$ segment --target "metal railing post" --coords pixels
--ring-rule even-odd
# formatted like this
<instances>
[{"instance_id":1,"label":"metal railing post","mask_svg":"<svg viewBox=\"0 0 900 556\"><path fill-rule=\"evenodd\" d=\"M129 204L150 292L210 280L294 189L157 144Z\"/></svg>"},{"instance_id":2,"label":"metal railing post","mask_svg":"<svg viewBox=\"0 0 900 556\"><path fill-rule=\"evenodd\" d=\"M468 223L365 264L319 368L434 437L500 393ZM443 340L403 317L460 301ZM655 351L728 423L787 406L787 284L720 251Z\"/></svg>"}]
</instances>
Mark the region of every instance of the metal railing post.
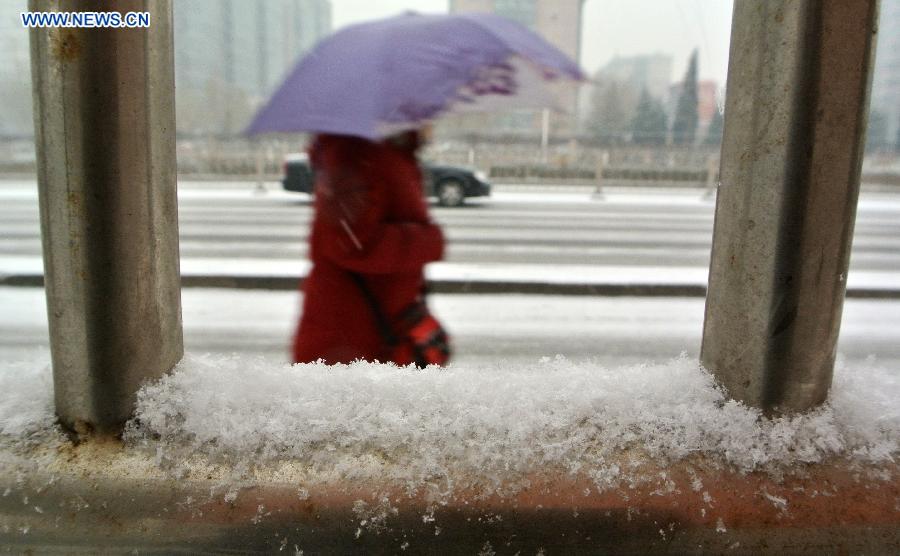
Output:
<instances>
[{"instance_id":1,"label":"metal railing post","mask_svg":"<svg viewBox=\"0 0 900 556\"><path fill-rule=\"evenodd\" d=\"M592 198L597 199L604 199L603 182L603 171L606 166L608 159L608 153L604 152L598 154L595 164L595 177L594 190L592 194Z\"/></svg>"},{"instance_id":2,"label":"metal railing post","mask_svg":"<svg viewBox=\"0 0 900 556\"><path fill-rule=\"evenodd\" d=\"M773 414L805 410L825 401L831 382L844 297L859 186L879 0L780 0L776 1L736 0L733 18L725 127L701 359L734 398Z\"/></svg>"},{"instance_id":3,"label":"metal railing post","mask_svg":"<svg viewBox=\"0 0 900 556\"><path fill-rule=\"evenodd\" d=\"M183 355L181 316L175 163L174 71L171 3L167 0L111 0L87 4L79 0L30 0L31 11L93 11L150 12L150 28L48 28L31 30L31 47L40 214L56 408L62 423L78 431L116 432L131 414L140 383L170 371Z\"/></svg>"}]
</instances>

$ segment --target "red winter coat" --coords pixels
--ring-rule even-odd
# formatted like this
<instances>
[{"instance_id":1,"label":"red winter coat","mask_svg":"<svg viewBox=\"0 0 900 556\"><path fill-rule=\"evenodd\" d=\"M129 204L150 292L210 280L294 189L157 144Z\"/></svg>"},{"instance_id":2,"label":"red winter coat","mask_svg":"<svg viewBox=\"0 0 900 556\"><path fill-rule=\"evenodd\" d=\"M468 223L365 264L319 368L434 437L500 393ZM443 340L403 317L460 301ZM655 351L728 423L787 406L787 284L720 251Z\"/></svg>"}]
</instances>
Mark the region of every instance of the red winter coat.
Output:
<instances>
[{"instance_id":1,"label":"red winter coat","mask_svg":"<svg viewBox=\"0 0 900 556\"><path fill-rule=\"evenodd\" d=\"M319 135L310 149L311 164L316 171L315 213L309 240L312 268L303 286L304 294L302 313L293 344L293 362L311 362L321 359L329 364L346 363L359 359L386 361L388 352L371 308L347 271L361 274L385 316L393 321L420 293L424 283L423 268L425 264L443 258L444 239L440 228L430 221L422 190L422 177L415 158L416 145L412 136L407 136L406 146L388 141L377 143L345 136Z\"/></svg>"}]
</instances>

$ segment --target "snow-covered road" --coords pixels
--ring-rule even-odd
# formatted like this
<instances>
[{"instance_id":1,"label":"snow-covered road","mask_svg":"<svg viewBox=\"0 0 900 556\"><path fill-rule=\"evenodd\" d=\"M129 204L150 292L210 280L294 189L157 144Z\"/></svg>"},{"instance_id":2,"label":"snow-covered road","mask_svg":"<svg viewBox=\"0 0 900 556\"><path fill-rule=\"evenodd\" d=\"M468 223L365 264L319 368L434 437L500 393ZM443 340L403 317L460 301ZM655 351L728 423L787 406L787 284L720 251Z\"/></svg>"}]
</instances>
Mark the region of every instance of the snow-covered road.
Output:
<instances>
[{"instance_id":1,"label":"snow-covered road","mask_svg":"<svg viewBox=\"0 0 900 556\"><path fill-rule=\"evenodd\" d=\"M699 352L704 305L701 298L653 298L523 295L452 295L432 295L432 307L453 335L457 363L514 362L533 362L545 356L560 354L575 360L594 359L607 366L672 358L684 351L695 358ZM240 353L284 361L301 296L293 292L251 290L191 289L183 290L183 315L186 349L193 353ZM893 362L900 370L900 301L849 299L845 306L838 353L854 362L872 356L885 363ZM0 360L8 361L45 353L49 344L43 289L0 287Z\"/></svg>"},{"instance_id":2,"label":"snow-covered road","mask_svg":"<svg viewBox=\"0 0 900 556\"><path fill-rule=\"evenodd\" d=\"M705 285L711 243L714 203L702 190L609 190L597 199L588 188L532 188L528 190L502 185L490 199L473 201L470 207L459 209L433 208L434 217L442 224L448 239L447 260L429 266L430 279L451 280L600 284L616 283ZM285 193L272 183L261 193L252 182L243 184L183 182L179 192L179 218L182 271L187 275L298 276L306 272L306 237L311 211L306 195ZM848 283L850 288L900 289L900 194L866 193L861 198ZM0 274L41 274L41 248L35 184L27 182L0 182Z\"/></svg>"},{"instance_id":3,"label":"snow-covered road","mask_svg":"<svg viewBox=\"0 0 900 556\"><path fill-rule=\"evenodd\" d=\"M433 208L451 240L449 260L428 267L431 280L571 283L705 285L714 203L703 191L613 190L596 199L588 189L571 188L555 192L550 189L500 187L493 197L463 209ZM458 361L505 358L533 360L558 353L574 358L597 357L609 364L668 358L684 351L693 356L699 351L703 312L703 299L665 298L661 299L504 295L434 295L432 304L454 335ZM185 275L298 276L306 272L303 241L311 212L305 196L285 193L272 184L261 194L249 183L222 184L191 182L180 184L181 269ZM300 298L293 292L186 289L183 296L187 350L198 352L240 351L283 359ZM900 289L900 194L866 193L861 197L849 287ZM0 274L42 273L36 187L32 182L0 182ZM900 302L849 300L845 309L840 351L855 360L869 355L900 360ZM0 357L8 359L47 345L43 292L35 288L0 288Z\"/></svg>"}]
</instances>

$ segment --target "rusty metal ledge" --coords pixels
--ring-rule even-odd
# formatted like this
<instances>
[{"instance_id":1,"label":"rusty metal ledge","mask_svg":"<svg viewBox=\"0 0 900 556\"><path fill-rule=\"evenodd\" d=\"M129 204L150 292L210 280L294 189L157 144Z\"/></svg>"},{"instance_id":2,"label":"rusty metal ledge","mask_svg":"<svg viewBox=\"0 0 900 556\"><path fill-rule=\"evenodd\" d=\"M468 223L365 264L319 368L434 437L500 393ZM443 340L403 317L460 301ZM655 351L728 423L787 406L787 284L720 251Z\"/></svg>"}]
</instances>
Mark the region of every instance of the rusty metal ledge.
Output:
<instances>
[{"instance_id":1,"label":"rusty metal ledge","mask_svg":"<svg viewBox=\"0 0 900 556\"><path fill-rule=\"evenodd\" d=\"M299 484L277 472L228 491L221 479L204 471L177 479L164 475L147 456L115 445L65 448L28 470L0 467L0 545L13 552L64 553L216 553L393 554L581 554L900 554L900 465L875 468L838 462L806 466L780 481L764 473L741 474L696 460L653 469L637 485L627 483L599 492L589 479L573 476L530 476L530 486L511 495L480 497L474 492L459 491L439 501L421 492L411 494L399 485L358 482Z\"/></svg>"}]
</instances>

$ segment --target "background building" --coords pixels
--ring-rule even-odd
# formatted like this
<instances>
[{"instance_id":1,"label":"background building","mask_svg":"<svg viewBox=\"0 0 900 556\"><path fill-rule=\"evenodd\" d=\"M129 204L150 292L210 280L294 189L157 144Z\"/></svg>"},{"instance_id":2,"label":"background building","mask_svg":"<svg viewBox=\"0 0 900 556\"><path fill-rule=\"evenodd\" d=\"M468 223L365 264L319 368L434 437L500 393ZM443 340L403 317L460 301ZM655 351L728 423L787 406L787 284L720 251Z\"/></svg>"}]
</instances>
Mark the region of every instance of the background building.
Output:
<instances>
[{"instance_id":1,"label":"background building","mask_svg":"<svg viewBox=\"0 0 900 556\"><path fill-rule=\"evenodd\" d=\"M594 74L592 83L583 86L578 108L579 124L579 131L586 136L608 140L625 139L629 132L641 95L644 90L656 101L663 103L667 98L671 81L672 67L672 56L658 54L653 54L614 58Z\"/></svg>"},{"instance_id":2,"label":"background building","mask_svg":"<svg viewBox=\"0 0 900 556\"><path fill-rule=\"evenodd\" d=\"M671 81L672 67L672 56L657 53L655 54L625 57L615 57L600 70L598 75L605 79L614 80L621 83L626 83L639 91L646 89L651 96L661 100L665 98Z\"/></svg>"},{"instance_id":3,"label":"background building","mask_svg":"<svg viewBox=\"0 0 900 556\"><path fill-rule=\"evenodd\" d=\"M532 29L580 64L582 9L584 0L450 0L449 13L474 12L492 12L512 19ZM449 118L441 126L441 130L450 133L472 133L492 135L511 135L536 136L541 133L542 119L540 111L528 110L518 110L487 117L471 115ZM566 114L553 114L550 122L554 133L573 133L577 127L578 91L577 87L565 87L559 91L560 103Z\"/></svg>"},{"instance_id":4,"label":"background building","mask_svg":"<svg viewBox=\"0 0 900 556\"><path fill-rule=\"evenodd\" d=\"M31 137L33 133L29 31L23 28L19 16L20 12L27 11L27 0L4 0L0 5L0 138Z\"/></svg>"},{"instance_id":5,"label":"background building","mask_svg":"<svg viewBox=\"0 0 900 556\"><path fill-rule=\"evenodd\" d=\"M192 0L173 2L174 18L177 124L181 135L227 135L237 133L244 127L255 110L275 88L298 57L331 31L331 5L329 0ZM33 135L29 32L21 26L19 14L29 8L26 0L3 0L0 4L0 137L29 137Z\"/></svg>"},{"instance_id":6,"label":"background building","mask_svg":"<svg viewBox=\"0 0 900 556\"><path fill-rule=\"evenodd\" d=\"M331 31L331 3L327 0L197 0L174 3L176 91L178 132L183 135L230 135L242 131L257 108L279 84L298 58Z\"/></svg>"},{"instance_id":7,"label":"background building","mask_svg":"<svg viewBox=\"0 0 900 556\"><path fill-rule=\"evenodd\" d=\"M900 150L900 0L882 0L878 34L876 56L871 97L870 142L880 142L880 145L870 145L870 147L892 148Z\"/></svg>"}]
</instances>

